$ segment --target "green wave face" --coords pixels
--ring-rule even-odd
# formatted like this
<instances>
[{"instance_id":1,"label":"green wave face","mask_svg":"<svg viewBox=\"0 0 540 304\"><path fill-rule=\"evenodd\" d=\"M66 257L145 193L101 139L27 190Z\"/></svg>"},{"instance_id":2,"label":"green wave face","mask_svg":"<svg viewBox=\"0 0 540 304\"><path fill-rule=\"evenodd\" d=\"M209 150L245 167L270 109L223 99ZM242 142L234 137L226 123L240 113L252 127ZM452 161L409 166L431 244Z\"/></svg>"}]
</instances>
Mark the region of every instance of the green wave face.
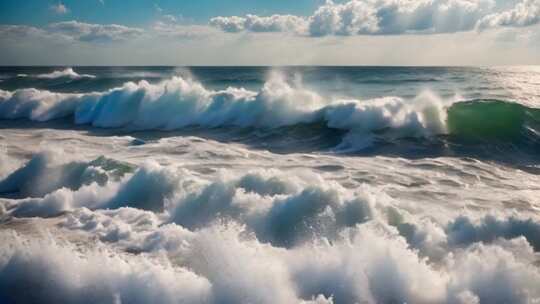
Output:
<instances>
[{"instance_id":1,"label":"green wave face","mask_svg":"<svg viewBox=\"0 0 540 304\"><path fill-rule=\"evenodd\" d=\"M448 130L450 134L462 138L472 140L489 140L518 141L530 139L531 135L537 137L540 125L540 109L529 108L520 104L496 100L477 100L453 104L448 110L447 121Z\"/></svg>"}]
</instances>

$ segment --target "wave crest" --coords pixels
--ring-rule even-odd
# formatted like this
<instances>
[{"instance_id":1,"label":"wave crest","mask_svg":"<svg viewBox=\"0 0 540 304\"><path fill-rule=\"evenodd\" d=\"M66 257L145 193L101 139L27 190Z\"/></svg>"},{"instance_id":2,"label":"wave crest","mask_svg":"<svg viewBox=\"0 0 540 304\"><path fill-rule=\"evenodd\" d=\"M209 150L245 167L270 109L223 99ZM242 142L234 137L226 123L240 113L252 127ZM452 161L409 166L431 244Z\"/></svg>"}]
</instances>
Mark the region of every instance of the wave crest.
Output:
<instances>
[{"instance_id":1,"label":"wave crest","mask_svg":"<svg viewBox=\"0 0 540 304\"><path fill-rule=\"evenodd\" d=\"M65 94L33 89L23 89L12 92L0 91L0 118L8 119L21 118L42 121L73 115L75 123L107 128L127 128L139 130L171 130L192 127L215 128L228 126L270 129L295 126L299 124L321 124L326 128L344 130L346 134L338 148L342 150L358 150L370 145L375 138L392 139L410 137L428 137L448 134L466 138L515 140L522 130L528 130L538 138L539 110L508 102L479 100L465 102L445 101L429 92L425 92L410 100L397 97L386 97L369 100L345 99L328 99L304 87L299 83L289 83L280 73L273 73L259 92L233 87L217 91L207 89L201 83L189 78L175 77L157 84L152 84L146 81L124 83L122 87L99 93L79 94Z\"/></svg>"},{"instance_id":2,"label":"wave crest","mask_svg":"<svg viewBox=\"0 0 540 304\"><path fill-rule=\"evenodd\" d=\"M35 76L36 78L43 79L48 79L67 78L73 79L90 78L95 78L96 76L88 74L79 74L74 71L73 68L67 68L65 69L51 72L51 73L40 74Z\"/></svg>"}]
</instances>

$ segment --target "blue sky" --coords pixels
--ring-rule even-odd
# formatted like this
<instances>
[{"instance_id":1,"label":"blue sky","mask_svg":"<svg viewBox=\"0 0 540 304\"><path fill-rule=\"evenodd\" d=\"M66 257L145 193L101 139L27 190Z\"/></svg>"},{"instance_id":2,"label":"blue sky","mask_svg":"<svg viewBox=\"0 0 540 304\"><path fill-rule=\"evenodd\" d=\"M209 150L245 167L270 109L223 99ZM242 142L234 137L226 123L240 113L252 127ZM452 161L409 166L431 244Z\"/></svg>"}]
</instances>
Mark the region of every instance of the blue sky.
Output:
<instances>
[{"instance_id":1,"label":"blue sky","mask_svg":"<svg viewBox=\"0 0 540 304\"><path fill-rule=\"evenodd\" d=\"M250 14L267 15L283 13L288 14L307 15L325 1L307 0L231 0L227 1L205 0L162 0L158 1L144 0L105 0L101 2L97 0L65 0L60 2L39 0L2 0L0 4L0 22L6 24L44 25L49 23L73 19L93 23L116 23L134 26L147 24L158 18L162 14L179 15L196 23L207 23L210 18L220 15L241 15ZM60 3L64 4L70 11L65 14L57 14L49 8Z\"/></svg>"},{"instance_id":2,"label":"blue sky","mask_svg":"<svg viewBox=\"0 0 540 304\"><path fill-rule=\"evenodd\" d=\"M144 65L148 64L169 65L293 65L297 64L370 65L481 65L540 64L540 0L343 0L339 1L309 0L241 0L227 1L205 0L65 0L61 1L33 0L1 0L0 5L0 65Z\"/></svg>"}]
</instances>

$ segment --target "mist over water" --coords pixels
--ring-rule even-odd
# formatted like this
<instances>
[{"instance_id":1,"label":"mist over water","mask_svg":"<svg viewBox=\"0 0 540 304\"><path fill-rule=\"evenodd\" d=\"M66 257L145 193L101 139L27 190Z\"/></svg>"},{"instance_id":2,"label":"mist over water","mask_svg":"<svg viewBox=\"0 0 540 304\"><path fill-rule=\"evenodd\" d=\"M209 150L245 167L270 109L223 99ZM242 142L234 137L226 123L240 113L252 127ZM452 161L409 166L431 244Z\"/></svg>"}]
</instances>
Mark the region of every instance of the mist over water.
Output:
<instances>
[{"instance_id":1,"label":"mist over water","mask_svg":"<svg viewBox=\"0 0 540 304\"><path fill-rule=\"evenodd\" d=\"M494 303L533 303L540 300L540 216L540 70L535 67L480 68L360 67L189 67L76 67L50 68L0 67L0 303Z\"/></svg>"}]
</instances>

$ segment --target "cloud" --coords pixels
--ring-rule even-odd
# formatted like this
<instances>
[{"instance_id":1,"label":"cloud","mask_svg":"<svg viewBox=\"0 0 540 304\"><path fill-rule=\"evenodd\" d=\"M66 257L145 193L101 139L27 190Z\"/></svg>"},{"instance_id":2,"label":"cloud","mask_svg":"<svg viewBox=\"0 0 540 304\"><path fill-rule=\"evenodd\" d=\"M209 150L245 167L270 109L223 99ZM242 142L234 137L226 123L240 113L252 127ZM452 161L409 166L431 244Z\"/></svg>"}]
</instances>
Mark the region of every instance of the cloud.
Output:
<instances>
[{"instance_id":1,"label":"cloud","mask_svg":"<svg viewBox=\"0 0 540 304\"><path fill-rule=\"evenodd\" d=\"M46 34L46 31L35 27L23 25L0 25L0 38L19 38L31 36L42 36Z\"/></svg>"},{"instance_id":2,"label":"cloud","mask_svg":"<svg viewBox=\"0 0 540 304\"><path fill-rule=\"evenodd\" d=\"M540 22L540 0L522 0L506 11L502 7L502 1L488 0L422 0L414 1L392 0L352 0L344 3L336 3L328 1L317 9L311 16L305 17L290 15L274 15L267 17L253 15L224 17L220 16L211 19L209 24L226 32L290 32L302 35L316 37L331 35L380 35L453 33L467 31L471 31L478 27L513 26L529 26Z\"/></svg>"},{"instance_id":3,"label":"cloud","mask_svg":"<svg viewBox=\"0 0 540 304\"><path fill-rule=\"evenodd\" d=\"M76 40L84 42L101 42L124 41L136 38L140 36L144 33L143 29L114 24L93 24L75 21L68 21L49 24L47 27L41 28L23 25L0 25L0 39L13 39L18 40L26 38L54 38L53 40L58 41L62 40L67 41L71 41Z\"/></svg>"},{"instance_id":4,"label":"cloud","mask_svg":"<svg viewBox=\"0 0 540 304\"><path fill-rule=\"evenodd\" d=\"M0 25L0 43L5 46L16 45L23 45L40 43L45 42L54 44L63 43L68 43L73 41L73 39L61 33L48 30L49 29L23 25Z\"/></svg>"},{"instance_id":5,"label":"cloud","mask_svg":"<svg viewBox=\"0 0 540 304\"><path fill-rule=\"evenodd\" d=\"M303 33L283 32L260 35L254 32L248 35L228 33L216 26L204 25L194 25L193 21L174 14L176 22L162 14L155 17L160 19L140 28L131 38L122 40L126 35L115 35L116 40L104 39L91 41L78 32L53 29L49 26L0 25L0 63L7 65L104 65L220 65L225 64L246 65L404 65L502 65L539 64L538 48L540 44L540 24L527 27L500 27L476 32L474 23L471 30L451 34L393 35L376 34L343 36L331 34L316 39L310 38L307 25ZM515 3L507 2L501 12L515 8ZM509 42L510 34L518 39L514 42ZM107 43L107 47L96 48L103 43ZM508 37L502 37L502 32L508 32ZM108 26L95 24L98 28Z\"/></svg>"},{"instance_id":6,"label":"cloud","mask_svg":"<svg viewBox=\"0 0 540 304\"><path fill-rule=\"evenodd\" d=\"M143 30L138 28L133 28L121 25L113 24L104 25L100 24L92 24L75 21L68 21L64 22L54 23L49 26L50 31L61 33L74 39L85 42L100 42L123 41L136 38L143 34Z\"/></svg>"},{"instance_id":7,"label":"cloud","mask_svg":"<svg viewBox=\"0 0 540 304\"><path fill-rule=\"evenodd\" d=\"M233 16L229 17L216 17L211 19L210 21L210 25L217 27L227 32L231 32L233 33L242 31L246 29L245 25L244 25L246 18L244 18L236 16Z\"/></svg>"},{"instance_id":8,"label":"cloud","mask_svg":"<svg viewBox=\"0 0 540 304\"><path fill-rule=\"evenodd\" d=\"M197 39L214 35L218 33L214 28L206 26L192 25L169 24L161 21L159 21L154 24L152 28L157 35L163 36L179 38L184 39Z\"/></svg>"},{"instance_id":9,"label":"cloud","mask_svg":"<svg viewBox=\"0 0 540 304\"><path fill-rule=\"evenodd\" d=\"M65 14L69 12L69 9L63 3L59 2L59 3L55 5L51 5L50 8L52 11L58 14Z\"/></svg>"},{"instance_id":10,"label":"cloud","mask_svg":"<svg viewBox=\"0 0 540 304\"><path fill-rule=\"evenodd\" d=\"M504 26L509 27L523 27L538 24L540 21L540 0L524 0L511 9L503 12L491 14L486 16L479 21L478 28L481 30L489 28Z\"/></svg>"},{"instance_id":11,"label":"cloud","mask_svg":"<svg viewBox=\"0 0 540 304\"><path fill-rule=\"evenodd\" d=\"M163 36L184 39L196 39L205 37L219 33L219 31L213 27L202 25L190 25L181 23L182 17L176 17L172 15L164 15L161 19L155 22L152 27L153 32L159 36Z\"/></svg>"},{"instance_id":12,"label":"cloud","mask_svg":"<svg viewBox=\"0 0 540 304\"><path fill-rule=\"evenodd\" d=\"M449 33L473 29L477 19L490 12L493 7L493 0L436 0L402 1L397 0L365 1L353 0L346 3L340 4L329 2L319 8L309 19L309 35L314 36L334 35L377 34L431 33Z\"/></svg>"},{"instance_id":13,"label":"cloud","mask_svg":"<svg viewBox=\"0 0 540 304\"><path fill-rule=\"evenodd\" d=\"M254 15L248 15L245 17L239 17L235 16L231 17L218 17L210 19L210 24L227 32L239 32L245 30L255 32L284 32L288 31L301 33L304 32L307 27L307 23L304 18L291 15L273 15L269 17L261 17Z\"/></svg>"},{"instance_id":14,"label":"cloud","mask_svg":"<svg viewBox=\"0 0 540 304\"><path fill-rule=\"evenodd\" d=\"M143 29L129 27L121 25L111 24L92 24L75 21L53 23L43 28L23 25L0 25L0 41L4 40L9 41L28 42L34 39L44 39L52 43L71 43L75 41L90 43L105 43L126 41L137 38L143 35L144 31Z\"/></svg>"}]
</instances>

